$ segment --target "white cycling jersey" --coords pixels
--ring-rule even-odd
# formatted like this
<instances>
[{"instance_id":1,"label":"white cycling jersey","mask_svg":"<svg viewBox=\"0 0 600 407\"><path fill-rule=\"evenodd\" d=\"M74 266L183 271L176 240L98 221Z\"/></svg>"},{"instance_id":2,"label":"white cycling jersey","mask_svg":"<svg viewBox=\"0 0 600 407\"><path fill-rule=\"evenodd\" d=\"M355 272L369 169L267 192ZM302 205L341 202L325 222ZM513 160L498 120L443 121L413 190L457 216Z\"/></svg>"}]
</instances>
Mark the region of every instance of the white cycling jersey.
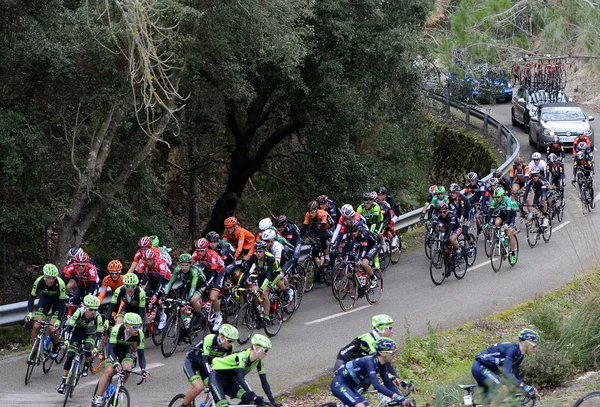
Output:
<instances>
[{"instance_id":1,"label":"white cycling jersey","mask_svg":"<svg viewBox=\"0 0 600 407\"><path fill-rule=\"evenodd\" d=\"M283 250L284 249L282 244L274 240L272 245L270 249L269 250L273 255L277 261L281 264L281 261Z\"/></svg>"},{"instance_id":2,"label":"white cycling jersey","mask_svg":"<svg viewBox=\"0 0 600 407\"><path fill-rule=\"evenodd\" d=\"M534 168L538 168L540 170L540 174L545 177L547 164L545 160L540 160L537 166L533 160L528 164L529 171L531 174L531 170Z\"/></svg>"}]
</instances>

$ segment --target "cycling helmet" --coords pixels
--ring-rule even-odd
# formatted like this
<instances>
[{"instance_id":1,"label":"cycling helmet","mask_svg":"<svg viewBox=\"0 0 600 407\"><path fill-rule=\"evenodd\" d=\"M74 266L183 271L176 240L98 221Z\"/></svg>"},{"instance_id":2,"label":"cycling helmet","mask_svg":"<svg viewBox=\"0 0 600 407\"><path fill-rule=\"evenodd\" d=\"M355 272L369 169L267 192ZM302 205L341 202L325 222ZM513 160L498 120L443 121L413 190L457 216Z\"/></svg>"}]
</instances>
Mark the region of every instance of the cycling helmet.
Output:
<instances>
[{"instance_id":1,"label":"cycling helmet","mask_svg":"<svg viewBox=\"0 0 600 407\"><path fill-rule=\"evenodd\" d=\"M75 248L69 248L69 256L70 258L74 258L80 251L84 251L80 248L73 247Z\"/></svg>"},{"instance_id":2,"label":"cycling helmet","mask_svg":"<svg viewBox=\"0 0 600 407\"><path fill-rule=\"evenodd\" d=\"M263 218L258 224L258 226L259 230L263 231L268 229L273 226L273 224L271 218Z\"/></svg>"},{"instance_id":3,"label":"cycling helmet","mask_svg":"<svg viewBox=\"0 0 600 407\"><path fill-rule=\"evenodd\" d=\"M123 281L124 285L129 286L137 286L139 282L139 279L136 274L132 273L128 273L124 275Z\"/></svg>"},{"instance_id":4,"label":"cycling helmet","mask_svg":"<svg viewBox=\"0 0 600 407\"><path fill-rule=\"evenodd\" d=\"M78 252L74 259L76 263L88 263L89 261L89 256L83 250L79 252Z\"/></svg>"},{"instance_id":5,"label":"cycling helmet","mask_svg":"<svg viewBox=\"0 0 600 407\"><path fill-rule=\"evenodd\" d=\"M429 192L430 194L434 194L435 190L437 186L438 185L433 185L429 187Z\"/></svg>"},{"instance_id":6,"label":"cycling helmet","mask_svg":"<svg viewBox=\"0 0 600 407\"><path fill-rule=\"evenodd\" d=\"M539 175L540 173L540 169L538 167L534 167L530 169L530 174L531 176L535 175Z\"/></svg>"},{"instance_id":7,"label":"cycling helmet","mask_svg":"<svg viewBox=\"0 0 600 407\"><path fill-rule=\"evenodd\" d=\"M207 233L206 238L208 241L209 242L217 242L220 240L220 236L217 232L213 231Z\"/></svg>"},{"instance_id":8,"label":"cycling helmet","mask_svg":"<svg viewBox=\"0 0 600 407\"><path fill-rule=\"evenodd\" d=\"M505 195L505 191L503 187L498 187L494 192L493 194L495 198L502 197Z\"/></svg>"},{"instance_id":9,"label":"cycling helmet","mask_svg":"<svg viewBox=\"0 0 600 407\"><path fill-rule=\"evenodd\" d=\"M389 316L384 314L380 314L372 317L372 326L374 329L383 330L382 328L384 328L393 324L393 319Z\"/></svg>"},{"instance_id":10,"label":"cycling helmet","mask_svg":"<svg viewBox=\"0 0 600 407\"><path fill-rule=\"evenodd\" d=\"M227 339L233 341L233 340L237 340L239 337L239 333L237 329L233 326L229 324L222 324L220 328L219 329L219 334L224 336Z\"/></svg>"},{"instance_id":11,"label":"cycling helmet","mask_svg":"<svg viewBox=\"0 0 600 407\"><path fill-rule=\"evenodd\" d=\"M445 192L446 191L444 186L436 186L435 190L435 194L444 194Z\"/></svg>"},{"instance_id":12,"label":"cycling helmet","mask_svg":"<svg viewBox=\"0 0 600 407\"><path fill-rule=\"evenodd\" d=\"M550 154L549 154L547 158L549 163L553 163L553 162L557 161L557 155L553 153L552 153Z\"/></svg>"},{"instance_id":13,"label":"cycling helmet","mask_svg":"<svg viewBox=\"0 0 600 407\"><path fill-rule=\"evenodd\" d=\"M226 228L234 226L238 223L237 218L233 216L231 216L224 220L224 225Z\"/></svg>"},{"instance_id":14,"label":"cycling helmet","mask_svg":"<svg viewBox=\"0 0 600 407\"><path fill-rule=\"evenodd\" d=\"M489 179L489 183L491 187L492 186L498 185L499 181L498 178L493 177Z\"/></svg>"},{"instance_id":15,"label":"cycling helmet","mask_svg":"<svg viewBox=\"0 0 600 407\"><path fill-rule=\"evenodd\" d=\"M92 310L96 310L98 309L100 305L100 301L96 296L92 295L86 295L83 300L84 304L88 309Z\"/></svg>"},{"instance_id":16,"label":"cycling helmet","mask_svg":"<svg viewBox=\"0 0 600 407\"><path fill-rule=\"evenodd\" d=\"M143 260L148 260L155 259L155 254L154 250L150 249L147 249L142 252L142 256L141 256Z\"/></svg>"},{"instance_id":17,"label":"cycling helmet","mask_svg":"<svg viewBox=\"0 0 600 407\"><path fill-rule=\"evenodd\" d=\"M438 208L439 212L447 212L449 209L448 205L445 203L443 202L438 204Z\"/></svg>"},{"instance_id":18,"label":"cycling helmet","mask_svg":"<svg viewBox=\"0 0 600 407\"><path fill-rule=\"evenodd\" d=\"M502 171L498 169L493 172L492 176L499 179L502 177Z\"/></svg>"},{"instance_id":19,"label":"cycling helmet","mask_svg":"<svg viewBox=\"0 0 600 407\"><path fill-rule=\"evenodd\" d=\"M264 241L271 241L275 239L277 234L277 232L272 229L268 229L261 233L261 239Z\"/></svg>"},{"instance_id":20,"label":"cycling helmet","mask_svg":"<svg viewBox=\"0 0 600 407\"><path fill-rule=\"evenodd\" d=\"M348 225L348 232L351 233L355 232L359 230L359 226L358 222L353 222Z\"/></svg>"},{"instance_id":21,"label":"cycling helmet","mask_svg":"<svg viewBox=\"0 0 600 407\"><path fill-rule=\"evenodd\" d=\"M580 141L578 144L578 149L583 150L585 150L587 147L587 145L585 141Z\"/></svg>"},{"instance_id":22,"label":"cycling helmet","mask_svg":"<svg viewBox=\"0 0 600 407\"><path fill-rule=\"evenodd\" d=\"M195 243L195 247L197 250L204 249L208 248L209 244L208 240L205 238L199 238L201 239L197 239Z\"/></svg>"},{"instance_id":23,"label":"cycling helmet","mask_svg":"<svg viewBox=\"0 0 600 407\"><path fill-rule=\"evenodd\" d=\"M142 324L142 320L140 316L137 313L131 312L124 314L124 319L123 319L125 324L135 326L139 326Z\"/></svg>"},{"instance_id":24,"label":"cycling helmet","mask_svg":"<svg viewBox=\"0 0 600 407\"><path fill-rule=\"evenodd\" d=\"M109 262L107 268L109 272L121 272L121 271L123 267L122 263L118 260L113 260Z\"/></svg>"},{"instance_id":25,"label":"cycling helmet","mask_svg":"<svg viewBox=\"0 0 600 407\"><path fill-rule=\"evenodd\" d=\"M386 337L380 337L376 342L374 346L376 351L378 355L380 355L384 353L392 353L396 352L397 348L397 344L396 343L393 339Z\"/></svg>"},{"instance_id":26,"label":"cycling helmet","mask_svg":"<svg viewBox=\"0 0 600 407\"><path fill-rule=\"evenodd\" d=\"M525 329L520 332L518 337L520 341L526 341L539 342L540 338L538 333L530 329Z\"/></svg>"},{"instance_id":27,"label":"cycling helmet","mask_svg":"<svg viewBox=\"0 0 600 407\"><path fill-rule=\"evenodd\" d=\"M53 264L48 264L44 265L43 269L43 273L44 277L53 278L58 277L59 273L58 268Z\"/></svg>"},{"instance_id":28,"label":"cycling helmet","mask_svg":"<svg viewBox=\"0 0 600 407\"><path fill-rule=\"evenodd\" d=\"M388 192L386 187L380 187L377 192L379 196L380 195L387 195L387 191Z\"/></svg>"},{"instance_id":29,"label":"cycling helmet","mask_svg":"<svg viewBox=\"0 0 600 407\"><path fill-rule=\"evenodd\" d=\"M188 253L182 253L179 257L179 262L182 263L191 263L192 259L192 256Z\"/></svg>"},{"instance_id":30,"label":"cycling helmet","mask_svg":"<svg viewBox=\"0 0 600 407\"><path fill-rule=\"evenodd\" d=\"M148 236L144 236L138 240L138 247L142 248L143 247L151 247L152 245L152 241Z\"/></svg>"},{"instance_id":31,"label":"cycling helmet","mask_svg":"<svg viewBox=\"0 0 600 407\"><path fill-rule=\"evenodd\" d=\"M325 195L319 195L316 200L319 205L324 204L328 201L328 197Z\"/></svg>"},{"instance_id":32,"label":"cycling helmet","mask_svg":"<svg viewBox=\"0 0 600 407\"><path fill-rule=\"evenodd\" d=\"M150 239L152 243L152 247L159 247L160 241L159 243L159 239L156 235L152 235L148 237Z\"/></svg>"},{"instance_id":33,"label":"cycling helmet","mask_svg":"<svg viewBox=\"0 0 600 407\"><path fill-rule=\"evenodd\" d=\"M315 211L318 209L318 205L317 201L313 200L307 204L307 211L310 212Z\"/></svg>"},{"instance_id":34,"label":"cycling helmet","mask_svg":"<svg viewBox=\"0 0 600 407\"><path fill-rule=\"evenodd\" d=\"M363 201L372 201L374 199L371 194L373 193L369 192L365 192L363 195Z\"/></svg>"},{"instance_id":35,"label":"cycling helmet","mask_svg":"<svg viewBox=\"0 0 600 407\"><path fill-rule=\"evenodd\" d=\"M517 165L521 165L523 162L521 158L519 157L518 157L514 160L514 164Z\"/></svg>"},{"instance_id":36,"label":"cycling helmet","mask_svg":"<svg viewBox=\"0 0 600 407\"><path fill-rule=\"evenodd\" d=\"M449 188L450 192L459 192L460 190L460 188L458 184L454 183L452 183Z\"/></svg>"},{"instance_id":37,"label":"cycling helmet","mask_svg":"<svg viewBox=\"0 0 600 407\"><path fill-rule=\"evenodd\" d=\"M585 159L584 158L584 152L582 151L580 151L576 153L576 159L581 160Z\"/></svg>"},{"instance_id":38,"label":"cycling helmet","mask_svg":"<svg viewBox=\"0 0 600 407\"><path fill-rule=\"evenodd\" d=\"M277 228L285 226L287 222L287 217L284 215L279 215L276 219L276 226Z\"/></svg>"},{"instance_id":39,"label":"cycling helmet","mask_svg":"<svg viewBox=\"0 0 600 407\"><path fill-rule=\"evenodd\" d=\"M262 251L266 250L267 246L265 241L260 240L260 241L255 242L254 246L254 250L257 251Z\"/></svg>"},{"instance_id":40,"label":"cycling helmet","mask_svg":"<svg viewBox=\"0 0 600 407\"><path fill-rule=\"evenodd\" d=\"M346 218L350 218L354 216L355 215L355 211L353 209L352 205L348 204L346 204L342 206L340 210L342 215L346 217Z\"/></svg>"},{"instance_id":41,"label":"cycling helmet","mask_svg":"<svg viewBox=\"0 0 600 407\"><path fill-rule=\"evenodd\" d=\"M537 160L541 159L541 154L538 152L534 152L531 157L532 157L532 160Z\"/></svg>"},{"instance_id":42,"label":"cycling helmet","mask_svg":"<svg viewBox=\"0 0 600 407\"><path fill-rule=\"evenodd\" d=\"M259 334L254 334L251 339L251 344L254 346L258 346L264 349L271 349L272 345L271 340L267 337L265 335Z\"/></svg>"},{"instance_id":43,"label":"cycling helmet","mask_svg":"<svg viewBox=\"0 0 600 407\"><path fill-rule=\"evenodd\" d=\"M478 176L476 172L469 172L467 176L467 177L469 181L473 181L478 179Z\"/></svg>"},{"instance_id":44,"label":"cycling helmet","mask_svg":"<svg viewBox=\"0 0 600 407\"><path fill-rule=\"evenodd\" d=\"M557 135L555 134L553 134L552 138L552 142L554 143L558 143L559 141L559 139Z\"/></svg>"}]
</instances>

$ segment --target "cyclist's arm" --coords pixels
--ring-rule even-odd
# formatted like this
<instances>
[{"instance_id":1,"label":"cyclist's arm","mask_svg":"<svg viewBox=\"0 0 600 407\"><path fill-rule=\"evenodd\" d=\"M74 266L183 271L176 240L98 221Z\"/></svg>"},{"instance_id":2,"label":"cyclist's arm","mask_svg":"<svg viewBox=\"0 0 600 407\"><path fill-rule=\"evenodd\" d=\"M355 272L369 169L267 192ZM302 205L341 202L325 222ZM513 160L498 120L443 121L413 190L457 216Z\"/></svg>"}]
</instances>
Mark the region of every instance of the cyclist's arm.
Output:
<instances>
[{"instance_id":1,"label":"cyclist's arm","mask_svg":"<svg viewBox=\"0 0 600 407\"><path fill-rule=\"evenodd\" d=\"M142 319L143 320L145 316L146 302L146 295L144 290L140 289L139 292L139 300L138 313Z\"/></svg>"},{"instance_id":2,"label":"cyclist's arm","mask_svg":"<svg viewBox=\"0 0 600 407\"><path fill-rule=\"evenodd\" d=\"M261 290L264 290L269 287L273 274L273 270L275 262L275 259L272 257L265 257L265 261L267 262L267 267L265 273L265 278L261 286Z\"/></svg>"},{"instance_id":3,"label":"cyclist's arm","mask_svg":"<svg viewBox=\"0 0 600 407\"><path fill-rule=\"evenodd\" d=\"M266 373L260 373L259 371L259 376L261 383L262 388L265 394L268 398L271 403L274 404L276 402L266 376ZM262 360L260 363L262 364Z\"/></svg>"},{"instance_id":4,"label":"cyclist's arm","mask_svg":"<svg viewBox=\"0 0 600 407\"><path fill-rule=\"evenodd\" d=\"M144 335L141 329L138 330L139 334L139 344L132 344L132 350L136 351L137 349L138 357L138 363L141 369L144 370L146 369L146 363L144 347Z\"/></svg>"},{"instance_id":5,"label":"cyclist's arm","mask_svg":"<svg viewBox=\"0 0 600 407\"><path fill-rule=\"evenodd\" d=\"M95 346L98 347L102 339L103 333L103 324L102 317L99 313L96 317L96 341Z\"/></svg>"},{"instance_id":6,"label":"cyclist's arm","mask_svg":"<svg viewBox=\"0 0 600 407\"><path fill-rule=\"evenodd\" d=\"M378 378L376 369L373 362L370 357L367 361L366 369L368 373L368 377L370 382L374 388L377 392L389 397L392 398L396 395L396 396L400 394L396 394L385 386L381 384ZM381 376L386 376L382 374Z\"/></svg>"},{"instance_id":7,"label":"cyclist's arm","mask_svg":"<svg viewBox=\"0 0 600 407\"><path fill-rule=\"evenodd\" d=\"M245 372L244 368L238 367L240 368L236 368L236 376L238 383L244 390L244 391L250 395L255 395L255 394L248 384L245 379Z\"/></svg>"},{"instance_id":8,"label":"cyclist's arm","mask_svg":"<svg viewBox=\"0 0 600 407\"><path fill-rule=\"evenodd\" d=\"M169 293L172 286L181 272L181 270L180 266L177 266L174 271L164 291L164 295L167 296Z\"/></svg>"},{"instance_id":9,"label":"cyclist's arm","mask_svg":"<svg viewBox=\"0 0 600 407\"><path fill-rule=\"evenodd\" d=\"M43 276L41 276L35 281L29 296L27 308L29 313L33 312L34 303L35 299L38 295L39 284Z\"/></svg>"},{"instance_id":10,"label":"cyclist's arm","mask_svg":"<svg viewBox=\"0 0 600 407\"><path fill-rule=\"evenodd\" d=\"M192 275L192 279L190 284L190 288L188 294L188 300L191 300L192 296L193 296L195 291L197 288L199 278L198 275L199 270L193 267L191 267L189 271L189 272L193 273ZM171 283L174 279L172 276L171 282L170 280L169 285L171 285Z\"/></svg>"}]
</instances>

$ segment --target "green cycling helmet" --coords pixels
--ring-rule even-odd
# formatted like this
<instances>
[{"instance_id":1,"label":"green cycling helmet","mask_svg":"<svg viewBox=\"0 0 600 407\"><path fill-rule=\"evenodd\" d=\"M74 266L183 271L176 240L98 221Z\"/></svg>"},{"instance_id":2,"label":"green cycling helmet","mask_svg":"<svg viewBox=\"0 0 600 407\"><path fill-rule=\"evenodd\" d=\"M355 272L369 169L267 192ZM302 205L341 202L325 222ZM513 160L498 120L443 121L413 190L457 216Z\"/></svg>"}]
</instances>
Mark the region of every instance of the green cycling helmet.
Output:
<instances>
[{"instance_id":1,"label":"green cycling helmet","mask_svg":"<svg viewBox=\"0 0 600 407\"><path fill-rule=\"evenodd\" d=\"M237 329L233 326L228 324L222 324L219 330L219 334L224 336L226 339L231 340L237 340L239 337L239 333Z\"/></svg>"},{"instance_id":2,"label":"green cycling helmet","mask_svg":"<svg viewBox=\"0 0 600 407\"><path fill-rule=\"evenodd\" d=\"M124 285L131 286L137 286L139 282L138 276L133 273L128 273L124 275L123 281Z\"/></svg>"},{"instance_id":3,"label":"green cycling helmet","mask_svg":"<svg viewBox=\"0 0 600 407\"><path fill-rule=\"evenodd\" d=\"M129 312L124 315L124 323L131 326L140 326L142 323L142 319L137 313Z\"/></svg>"},{"instance_id":4,"label":"green cycling helmet","mask_svg":"<svg viewBox=\"0 0 600 407\"><path fill-rule=\"evenodd\" d=\"M54 278L58 277L59 271L58 273L58 268L53 264L45 264L43 268L43 273L44 277L53 278Z\"/></svg>"},{"instance_id":5,"label":"green cycling helmet","mask_svg":"<svg viewBox=\"0 0 600 407\"><path fill-rule=\"evenodd\" d=\"M179 256L179 262L182 263L191 263L192 259L192 256L188 253L184 253Z\"/></svg>"},{"instance_id":6,"label":"green cycling helmet","mask_svg":"<svg viewBox=\"0 0 600 407\"><path fill-rule=\"evenodd\" d=\"M272 345L271 340L267 337L265 335L259 334L254 334L251 339L251 344L254 346L258 346L264 349L271 349Z\"/></svg>"},{"instance_id":7,"label":"green cycling helmet","mask_svg":"<svg viewBox=\"0 0 600 407\"><path fill-rule=\"evenodd\" d=\"M389 316L384 314L380 314L372 317L372 325L374 329L381 330L386 329L384 328L391 326L393 323L393 319Z\"/></svg>"},{"instance_id":8,"label":"green cycling helmet","mask_svg":"<svg viewBox=\"0 0 600 407\"><path fill-rule=\"evenodd\" d=\"M518 337L520 341L526 341L539 342L540 338L538 333L537 332L530 329L525 329L520 332Z\"/></svg>"},{"instance_id":9,"label":"green cycling helmet","mask_svg":"<svg viewBox=\"0 0 600 407\"><path fill-rule=\"evenodd\" d=\"M443 194L447 191L446 190L444 186L436 186L435 191L434 189L435 194Z\"/></svg>"},{"instance_id":10,"label":"green cycling helmet","mask_svg":"<svg viewBox=\"0 0 600 407\"><path fill-rule=\"evenodd\" d=\"M159 239L156 235L152 235L148 237L152 242L152 247L158 247L159 245Z\"/></svg>"},{"instance_id":11,"label":"green cycling helmet","mask_svg":"<svg viewBox=\"0 0 600 407\"><path fill-rule=\"evenodd\" d=\"M98 309L100 305L100 301L96 296L92 295L86 295L83 300L84 304L88 309L92 310L96 310Z\"/></svg>"},{"instance_id":12,"label":"green cycling helmet","mask_svg":"<svg viewBox=\"0 0 600 407\"><path fill-rule=\"evenodd\" d=\"M505 191L503 187L498 187L495 191L494 189L494 194L493 192L495 198L502 197L505 195Z\"/></svg>"}]
</instances>

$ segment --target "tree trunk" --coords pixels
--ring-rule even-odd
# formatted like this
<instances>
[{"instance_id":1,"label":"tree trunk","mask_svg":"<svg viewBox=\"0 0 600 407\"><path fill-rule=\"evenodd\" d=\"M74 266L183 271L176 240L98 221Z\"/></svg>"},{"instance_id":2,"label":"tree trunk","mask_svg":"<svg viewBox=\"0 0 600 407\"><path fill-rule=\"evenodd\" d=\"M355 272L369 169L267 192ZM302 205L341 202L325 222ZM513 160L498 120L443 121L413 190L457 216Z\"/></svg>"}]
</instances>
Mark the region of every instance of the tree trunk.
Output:
<instances>
[{"instance_id":1,"label":"tree trunk","mask_svg":"<svg viewBox=\"0 0 600 407\"><path fill-rule=\"evenodd\" d=\"M192 239L199 235L199 227L198 222L200 218L199 211L199 199L198 176L197 170L193 169L188 173L189 197L189 217L188 221L189 227L189 235ZM197 138L191 136L187 141L188 164L188 168L194 168L193 161L197 154Z\"/></svg>"}]
</instances>

